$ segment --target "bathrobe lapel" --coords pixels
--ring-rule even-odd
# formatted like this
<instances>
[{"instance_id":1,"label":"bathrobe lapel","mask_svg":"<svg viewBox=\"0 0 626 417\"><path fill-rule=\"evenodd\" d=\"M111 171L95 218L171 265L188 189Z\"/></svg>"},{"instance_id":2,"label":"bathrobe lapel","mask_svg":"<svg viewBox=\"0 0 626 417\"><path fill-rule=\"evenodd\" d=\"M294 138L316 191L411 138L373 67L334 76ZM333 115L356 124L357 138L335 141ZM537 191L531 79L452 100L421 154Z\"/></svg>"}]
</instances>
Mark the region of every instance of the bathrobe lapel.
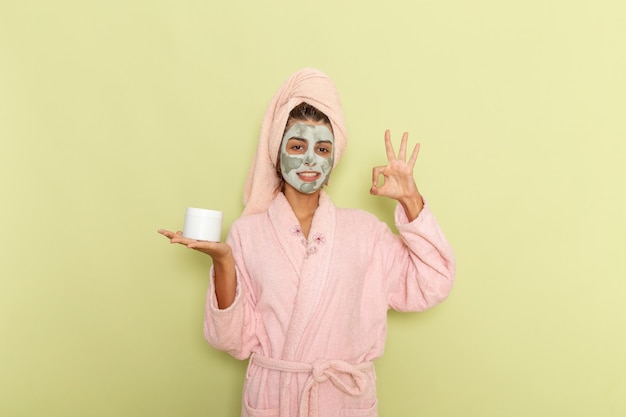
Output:
<instances>
[{"instance_id":1,"label":"bathrobe lapel","mask_svg":"<svg viewBox=\"0 0 626 417\"><path fill-rule=\"evenodd\" d=\"M315 213L307 241L306 249L302 260L297 294L291 319L283 350L283 359L298 361L301 355L300 345L309 326L320 306L328 278L334 238L336 216L335 209L326 194L321 192L319 206Z\"/></svg>"},{"instance_id":2,"label":"bathrobe lapel","mask_svg":"<svg viewBox=\"0 0 626 417\"><path fill-rule=\"evenodd\" d=\"M315 213L307 240L303 235L298 222L285 197L281 193L277 196L268 210L269 215L285 255L288 257L298 277L298 288L286 337L281 360L300 361L302 354L302 341L306 339L306 332L322 305L326 284L328 280L333 248L336 219L336 209L326 194L322 191L320 195L319 206ZM284 373L281 377L281 416L288 415L291 373Z\"/></svg>"},{"instance_id":3,"label":"bathrobe lapel","mask_svg":"<svg viewBox=\"0 0 626 417\"><path fill-rule=\"evenodd\" d=\"M299 225L299 223L284 194L279 193L272 202L268 208L268 214L276 237L280 245L283 255L288 259L294 271L284 271L284 276L290 276L294 274L299 277L301 271L306 252L306 241Z\"/></svg>"}]
</instances>

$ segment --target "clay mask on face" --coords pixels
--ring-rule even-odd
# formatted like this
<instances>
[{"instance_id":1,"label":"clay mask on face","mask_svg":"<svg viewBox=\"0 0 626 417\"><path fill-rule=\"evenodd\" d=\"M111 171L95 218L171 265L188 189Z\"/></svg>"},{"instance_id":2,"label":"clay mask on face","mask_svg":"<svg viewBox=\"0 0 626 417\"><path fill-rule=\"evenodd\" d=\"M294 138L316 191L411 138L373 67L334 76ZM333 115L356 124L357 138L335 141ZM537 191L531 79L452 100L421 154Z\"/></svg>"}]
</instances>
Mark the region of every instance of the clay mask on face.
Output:
<instances>
[{"instance_id":1,"label":"clay mask on face","mask_svg":"<svg viewBox=\"0 0 626 417\"><path fill-rule=\"evenodd\" d=\"M324 125L311 125L303 123L296 123L283 136L281 147L280 160L282 175L285 181L302 193L309 194L313 193L322 187L327 181L333 166L334 158L334 152L333 148L334 138L328 127ZM290 148L295 145L300 147L296 150L290 149L288 154L288 143ZM321 149L330 149L329 153L325 154Z\"/></svg>"}]
</instances>

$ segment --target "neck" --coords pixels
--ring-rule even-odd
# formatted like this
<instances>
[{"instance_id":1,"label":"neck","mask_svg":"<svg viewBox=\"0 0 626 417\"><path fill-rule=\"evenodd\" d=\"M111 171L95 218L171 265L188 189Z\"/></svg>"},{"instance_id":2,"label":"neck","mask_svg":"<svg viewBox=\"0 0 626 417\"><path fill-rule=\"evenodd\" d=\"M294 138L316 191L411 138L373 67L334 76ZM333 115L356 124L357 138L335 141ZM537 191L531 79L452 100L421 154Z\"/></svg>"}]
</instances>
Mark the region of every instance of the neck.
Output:
<instances>
[{"instance_id":1,"label":"neck","mask_svg":"<svg viewBox=\"0 0 626 417\"><path fill-rule=\"evenodd\" d=\"M311 194L305 194L296 190L288 184L286 184L284 191L285 196L298 220L305 236L308 236L314 214L319 204L320 189Z\"/></svg>"}]
</instances>

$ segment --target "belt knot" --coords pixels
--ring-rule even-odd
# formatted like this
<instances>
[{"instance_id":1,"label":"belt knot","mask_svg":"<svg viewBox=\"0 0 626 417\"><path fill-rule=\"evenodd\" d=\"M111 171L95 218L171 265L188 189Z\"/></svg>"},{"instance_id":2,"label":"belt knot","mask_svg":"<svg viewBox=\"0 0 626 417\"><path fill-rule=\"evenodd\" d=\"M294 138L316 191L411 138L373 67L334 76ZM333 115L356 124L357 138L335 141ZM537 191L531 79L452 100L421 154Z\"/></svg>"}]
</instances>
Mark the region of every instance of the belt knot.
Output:
<instances>
[{"instance_id":1,"label":"belt knot","mask_svg":"<svg viewBox=\"0 0 626 417\"><path fill-rule=\"evenodd\" d=\"M311 364L312 368L312 376L316 383L320 383L324 382L328 380L330 376L330 372L329 372L332 367L331 361L327 360L316 360Z\"/></svg>"},{"instance_id":2,"label":"belt knot","mask_svg":"<svg viewBox=\"0 0 626 417\"><path fill-rule=\"evenodd\" d=\"M351 396L359 396L364 394L370 386L371 382L368 372L373 369L373 362L365 362L358 364L353 364L337 359L319 359L309 363L290 362L279 359L253 355L251 361L261 367L283 372L302 373L310 373L302 389L298 417L319 417L319 384L329 381L337 389ZM281 416L288 414L288 398L281 399ZM283 404L287 404L286 409L282 408Z\"/></svg>"}]
</instances>

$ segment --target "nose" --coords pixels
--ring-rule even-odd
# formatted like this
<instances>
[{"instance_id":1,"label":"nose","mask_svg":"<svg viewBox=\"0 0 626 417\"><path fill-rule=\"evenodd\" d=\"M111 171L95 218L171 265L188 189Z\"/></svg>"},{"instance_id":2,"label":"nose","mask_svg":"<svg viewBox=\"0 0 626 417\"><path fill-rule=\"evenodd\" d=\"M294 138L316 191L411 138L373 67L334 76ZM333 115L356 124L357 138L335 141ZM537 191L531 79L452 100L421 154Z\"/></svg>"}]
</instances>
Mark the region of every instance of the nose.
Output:
<instances>
[{"instance_id":1,"label":"nose","mask_svg":"<svg viewBox=\"0 0 626 417\"><path fill-rule=\"evenodd\" d=\"M306 164L304 165L311 166L315 165L315 157L313 152L310 151L306 153L305 160L304 162Z\"/></svg>"}]
</instances>

